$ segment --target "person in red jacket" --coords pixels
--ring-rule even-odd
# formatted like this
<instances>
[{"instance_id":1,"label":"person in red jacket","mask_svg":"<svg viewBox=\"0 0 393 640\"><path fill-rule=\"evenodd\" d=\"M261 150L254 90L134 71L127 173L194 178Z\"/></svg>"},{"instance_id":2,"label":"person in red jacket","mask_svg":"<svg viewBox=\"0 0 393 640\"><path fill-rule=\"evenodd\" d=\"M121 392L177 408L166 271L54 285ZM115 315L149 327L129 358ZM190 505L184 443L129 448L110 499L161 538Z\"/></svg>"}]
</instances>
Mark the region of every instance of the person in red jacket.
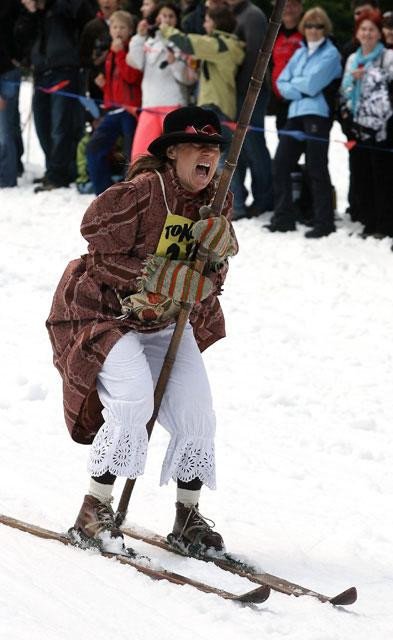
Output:
<instances>
[{"instance_id":1,"label":"person in red jacket","mask_svg":"<svg viewBox=\"0 0 393 640\"><path fill-rule=\"evenodd\" d=\"M111 46L105 61L105 74L100 74L95 81L99 87L103 90L105 114L98 127L94 132L87 146L87 160L89 174L97 196L113 184L109 154L118 137L122 135L124 158L129 158L134 133L136 126L135 110L141 106L141 88L142 72L128 65L126 61L126 54L128 50L128 43L135 30L135 23L133 18L127 11L115 11L110 18L110 34L112 39Z\"/></svg>"},{"instance_id":2,"label":"person in red jacket","mask_svg":"<svg viewBox=\"0 0 393 640\"><path fill-rule=\"evenodd\" d=\"M96 85L94 81L97 76L104 71L105 60L109 50L111 42L109 30L109 19L114 12L123 8L124 0L98 0L98 10L95 17L85 25L81 34L79 45L80 58L81 64L86 74L86 86L90 95L94 99L101 100L103 96L100 88Z\"/></svg>"},{"instance_id":3,"label":"person in red jacket","mask_svg":"<svg viewBox=\"0 0 393 640\"><path fill-rule=\"evenodd\" d=\"M271 111L276 117L276 125L278 130L282 129L286 123L289 105L289 102L282 97L277 86L277 79L287 64L294 53L300 45L303 35L299 32L298 27L303 11L303 0L287 0L282 18L282 23L272 51L272 82Z\"/></svg>"}]
</instances>

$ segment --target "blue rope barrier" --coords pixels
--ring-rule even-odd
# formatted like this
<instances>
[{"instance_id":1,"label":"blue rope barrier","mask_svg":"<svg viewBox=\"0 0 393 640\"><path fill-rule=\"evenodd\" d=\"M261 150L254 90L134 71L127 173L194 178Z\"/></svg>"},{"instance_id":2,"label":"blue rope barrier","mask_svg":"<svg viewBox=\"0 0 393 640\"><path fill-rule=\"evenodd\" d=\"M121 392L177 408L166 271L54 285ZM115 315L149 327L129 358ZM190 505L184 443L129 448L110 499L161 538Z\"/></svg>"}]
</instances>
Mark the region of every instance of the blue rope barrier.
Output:
<instances>
[{"instance_id":1,"label":"blue rope barrier","mask_svg":"<svg viewBox=\"0 0 393 640\"><path fill-rule=\"evenodd\" d=\"M70 98L77 99L94 118L98 118L100 114L99 107L103 107L102 99L96 99L73 92L68 92L61 89L52 92L50 88L34 85L34 89L41 91L49 95L59 95ZM247 129L249 131L268 133L276 133L281 136L289 136L301 142L311 140L326 144L331 142L329 138L324 138L307 134L303 131L299 130L288 130L284 129L274 130L249 125ZM363 144L356 141L354 148L384 152L393 153L393 148ZM167 111L161 111L156 108L142 108L136 107L131 109L137 114L143 111L156 114L166 115ZM114 108L130 110L130 106L119 103L111 102L109 108ZM5 80L3 84L21 85L22 81L15 81ZM223 120L222 124L231 126L237 124L232 121ZM346 145L346 141L341 141L335 140L334 142Z\"/></svg>"}]
</instances>

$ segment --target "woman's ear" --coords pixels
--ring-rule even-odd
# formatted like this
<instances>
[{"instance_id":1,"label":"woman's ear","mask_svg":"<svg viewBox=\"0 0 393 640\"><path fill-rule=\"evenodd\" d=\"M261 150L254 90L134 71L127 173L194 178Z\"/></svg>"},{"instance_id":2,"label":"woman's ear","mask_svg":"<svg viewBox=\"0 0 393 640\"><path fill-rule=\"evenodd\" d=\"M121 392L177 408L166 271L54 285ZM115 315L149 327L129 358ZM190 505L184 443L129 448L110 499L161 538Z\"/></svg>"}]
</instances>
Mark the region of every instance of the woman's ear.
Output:
<instances>
[{"instance_id":1,"label":"woman's ear","mask_svg":"<svg viewBox=\"0 0 393 640\"><path fill-rule=\"evenodd\" d=\"M173 146L169 146L167 150L167 155L168 159L175 160L176 156L175 147Z\"/></svg>"}]
</instances>

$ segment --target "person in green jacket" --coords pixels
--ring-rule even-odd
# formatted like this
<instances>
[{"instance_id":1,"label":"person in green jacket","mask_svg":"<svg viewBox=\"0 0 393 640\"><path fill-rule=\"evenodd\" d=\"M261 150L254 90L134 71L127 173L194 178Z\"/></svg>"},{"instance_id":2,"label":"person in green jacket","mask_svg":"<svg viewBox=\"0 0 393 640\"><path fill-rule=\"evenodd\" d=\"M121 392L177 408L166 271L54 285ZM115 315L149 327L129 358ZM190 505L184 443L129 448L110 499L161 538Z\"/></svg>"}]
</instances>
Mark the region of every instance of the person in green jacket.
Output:
<instances>
[{"instance_id":1,"label":"person in green jacket","mask_svg":"<svg viewBox=\"0 0 393 640\"><path fill-rule=\"evenodd\" d=\"M206 35L192 34L185 34L175 28L162 24L160 28L169 45L201 62L199 86L196 105L214 110L222 122L236 119L236 75L239 66L242 62L245 54L245 45L232 33L236 27L236 19L226 5L207 9L204 22ZM226 128L225 134L227 138L231 137L230 129Z\"/></svg>"}]
</instances>

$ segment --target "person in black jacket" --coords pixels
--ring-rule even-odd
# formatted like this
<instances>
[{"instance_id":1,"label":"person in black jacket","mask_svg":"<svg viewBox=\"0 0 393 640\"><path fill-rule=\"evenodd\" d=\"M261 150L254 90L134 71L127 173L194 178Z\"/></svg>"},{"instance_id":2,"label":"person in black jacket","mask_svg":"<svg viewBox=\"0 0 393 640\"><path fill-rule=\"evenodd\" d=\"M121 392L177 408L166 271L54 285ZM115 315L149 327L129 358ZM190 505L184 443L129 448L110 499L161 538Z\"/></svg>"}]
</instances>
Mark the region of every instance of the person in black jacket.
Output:
<instances>
[{"instance_id":1,"label":"person in black jacket","mask_svg":"<svg viewBox=\"0 0 393 640\"><path fill-rule=\"evenodd\" d=\"M19 13L20 7L18 0L2 0L0 7L0 188L17 186L18 164L19 157L23 151L20 133L18 104L19 98L19 87L21 74L15 63L17 55L13 38L13 27Z\"/></svg>"},{"instance_id":2,"label":"person in black jacket","mask_svg":"<svg viewBox=\"0 0 393 640\"><path fill-rule=\"evenodd\" d=\"M184 33L190 33L203 35L207 33L204 28L205 10L206 9L205 0L191 0L182 10L181 28Z\"/></svg>"},{"instance_id":3,"label":"person in black jacket","mask_svg":"<svg viewBox=\"0 0 393 640\"><path fill-rule=\"evenodd\" d=\"M272 166L271 159L266 144L264 132L264 119L269 98L269 90L265 81L260 92L249 124L257 129L248 131L243 144L231 185L234 196L234 204L233 219L256 216L266 211L271 211L273 207ZM237 20L237 26L234 32L240 40L246 43L246 55L237 75L237 89L238 117L244 101L260 47L264 39L267 28L266 14L249 0L228 0L228 4ZM247 168L251 174L251 189L253 200L250 206L246 207L246 201L248 193L244 184Z\"/></svg>"},{"instance_id":4,"label":"person in black jacket","mask_svg":"<svg viewBox=\"0 0 393 640\"><path fill-rule=\"evenodd\" d=\"M62 95L62 92L71 93L79 93L79 69L78 36L82 26L80 22L82 14L85 21L88 16L85 0L20 0L25 8L15 28L16 39L22 41L27 39L31 42L30 59L34 74L35 91L33 99L33 113L38 138L45 155L46 171L41 184L35 190L36 192L50 190L69 185L76 177L75 159L77 139L76 130L83 131L79 100Z\"/></svg>"}]
</instances>

